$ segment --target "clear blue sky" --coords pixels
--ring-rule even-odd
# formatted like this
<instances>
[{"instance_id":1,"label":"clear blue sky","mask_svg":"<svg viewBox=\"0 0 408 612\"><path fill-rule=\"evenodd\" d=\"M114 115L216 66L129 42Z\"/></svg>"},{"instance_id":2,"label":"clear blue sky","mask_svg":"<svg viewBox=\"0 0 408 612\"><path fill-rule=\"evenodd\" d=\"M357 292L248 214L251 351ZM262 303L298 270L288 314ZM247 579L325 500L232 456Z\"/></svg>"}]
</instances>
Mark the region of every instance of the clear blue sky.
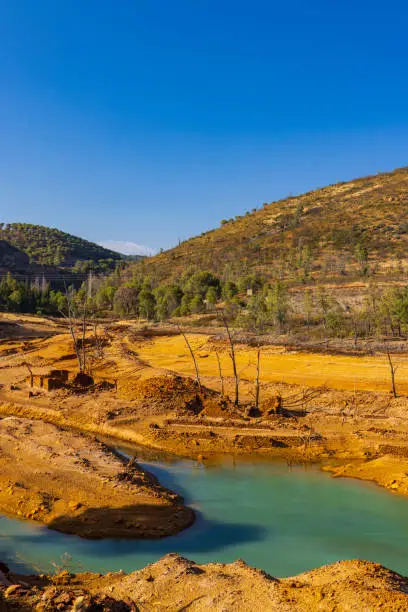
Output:
<instances>
[{"instance_id":1,"label":"clear blue sky","mask_svg":"<svg viewBox=\"0 0 408 612\"><path fill-rule=\"evenodd\" d=\"M408 164L408 9L406 1L326 0L246 0L0 0L0 221L23 221L54 226L95 241L119 239L165 249L181 239L218 225L220 219L237 215L259 204L330 183Z\"/></svg>"}]
</instances>

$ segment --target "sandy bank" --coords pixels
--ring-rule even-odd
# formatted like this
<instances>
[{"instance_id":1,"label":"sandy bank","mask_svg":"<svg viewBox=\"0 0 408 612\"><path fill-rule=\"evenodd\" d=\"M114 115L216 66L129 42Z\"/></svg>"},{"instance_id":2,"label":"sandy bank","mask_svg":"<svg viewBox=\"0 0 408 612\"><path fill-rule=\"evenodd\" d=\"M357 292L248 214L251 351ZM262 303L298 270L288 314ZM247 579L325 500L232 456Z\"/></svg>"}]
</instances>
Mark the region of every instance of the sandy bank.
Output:
<instances>
[{"instance_id":1,"label":"sandy bank","mask_svg":"<svg viewBox=\"0 0 408 612\"><path fill-rule=\"evenodd\" d=\"M0 512L40 522L53 529L90 538L112 537L157 538L176 533L190 525L194 519L193 512L183 506L181 498L159 485L154 477L143 470L136 464L126 464L104 445L79 433L67 431L47 423L14 417L9 417L0 421Z\"/></svg>"},{"instance_id":2,"label":"sandy bank","mask_svg":"<svg viewBox=\"0 0 408 612\"><path fill-rule=\"evenodd\" d=\"M322 468L331 473L335 477L350 477L374 482L392 491L402 494L408 495L408 458L394 455L385 455L369 461L350 463L338 466L329 466Z\"/></svg>"},{"instance_id":3,"label":"sandy bank","mask_svg":"<svg viewBox=\"0 0 408 612\"><path fill-rule=\"evenodd\" d=\"M251 612L255 610L289 612L302 612L335 610L339 611L362 610L366 612L408 610L408 580L400 575L377 564L364 561L343 561L289 578L277 579L240 561L229 564L216 564L200 565L171 553L157 562L131 574L111 573L106 575L84 574L70 575L67 571L53 578L19 577L12 574L6 574L7 585L0 587L0 603L12 610L36 609L83 610L100 609L120 612L156 610L160 612L178 610Z\"/></svg>"}]
</instances>

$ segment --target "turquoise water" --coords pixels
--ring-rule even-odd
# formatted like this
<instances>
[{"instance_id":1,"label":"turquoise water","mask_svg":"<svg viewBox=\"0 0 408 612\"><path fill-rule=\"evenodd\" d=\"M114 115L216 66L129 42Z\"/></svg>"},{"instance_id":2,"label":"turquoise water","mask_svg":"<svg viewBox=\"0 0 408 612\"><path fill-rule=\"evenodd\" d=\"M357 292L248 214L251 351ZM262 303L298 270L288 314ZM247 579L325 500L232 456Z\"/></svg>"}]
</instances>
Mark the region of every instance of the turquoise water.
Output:
<instances>
[{"instance_id":1,"label":"turquoise water","mask_svg":"<svg viewBox=\"0 0 408 612\"><path fill-rule=\"evenodd\" d=\"M189 460L154 460L139 450L136 454L141 464L157 475L163 484L183 495L187 503L197 511L197 521L192 527L176 536L157 541L107 540L87 540L54 532L30 523L0 517L0 559L11 563L14 569L27 572L49 570L53 561L59 563L65 552L72 557L72 568L98 571L119 570L131 571L154 561L169 552L176 552L199 562L219 561L230 562L240 558L277 576L287 576L342 559L361 558L378 562L408 575L408 499L393 494L373 485L350 479L335 479L313 467L291 467L279 462L245 461L234 463L231 458L220 464L207 467Z\"/></svg>"}]
</instances>

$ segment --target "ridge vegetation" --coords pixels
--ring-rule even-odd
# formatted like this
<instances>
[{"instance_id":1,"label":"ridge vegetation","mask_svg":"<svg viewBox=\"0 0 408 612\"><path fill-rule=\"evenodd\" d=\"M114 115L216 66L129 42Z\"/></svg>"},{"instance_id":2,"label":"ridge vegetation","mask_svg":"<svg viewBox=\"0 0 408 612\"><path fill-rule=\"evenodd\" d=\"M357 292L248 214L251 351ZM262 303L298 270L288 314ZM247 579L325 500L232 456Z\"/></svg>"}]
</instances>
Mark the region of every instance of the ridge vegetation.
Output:
<instances>
[{"instance_id":1,"label":"ridge vegetation","mask_svg":"<svg viewBox=\"0 0 408 612\"><path fill-rule=\"evenodd\" d=\"M44 226L22 223L14 223L8 224L0 223L0 240L3 244L3 253L0 252L1 259L0 268L6 268L11 272L17 271L21 274L28 273L32 270L37 271L39 266L45 267L45 272L50 272L49 268L76 273L86 273L91 270L97 272L107 272L113 270L118 262L123 260L122 255L79 237L70 234L57 229Z\"/></svg>"},{"instance_id":2,"label":"ridge vegetation","mask_svg":"<svg viewBox=\"0 0 408 612\"><path fill-rule=\"evenodd\" d=\"M183 242L176 247L143 261L144 271L158 281L180 277L187 264L210 271L225 279L256 273L270 279L294 282L350 278L363 275L385 275L405 268L408 245L408 166L391 172L340 183L300 195L265 204L260 208L234 218L221 220L220 227Z\"/></svg>"}]
</instances>

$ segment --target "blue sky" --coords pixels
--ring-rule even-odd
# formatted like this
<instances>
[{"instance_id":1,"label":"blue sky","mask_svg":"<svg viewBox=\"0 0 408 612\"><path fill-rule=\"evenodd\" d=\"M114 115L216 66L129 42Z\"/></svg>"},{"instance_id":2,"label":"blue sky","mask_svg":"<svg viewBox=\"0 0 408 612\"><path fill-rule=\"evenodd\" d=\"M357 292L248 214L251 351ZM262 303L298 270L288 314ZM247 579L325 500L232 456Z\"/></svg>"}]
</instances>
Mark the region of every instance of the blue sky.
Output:
<instances>
[{"instance_id":1,"label":"blue sky","mask_svg":"<svg viewBox=\"0 0 408 612\"><path fill-rule=\"evenodd\" d=\"M22 221L54 226L95 241L113 240L133 242L159 249L218 225L221 219L234 216L263 203L338 181L408 165L408 37L406 33L407 2L300 0L273 1L203 0L0 0L0 222Z\"/></svg>"}]
</instances>

